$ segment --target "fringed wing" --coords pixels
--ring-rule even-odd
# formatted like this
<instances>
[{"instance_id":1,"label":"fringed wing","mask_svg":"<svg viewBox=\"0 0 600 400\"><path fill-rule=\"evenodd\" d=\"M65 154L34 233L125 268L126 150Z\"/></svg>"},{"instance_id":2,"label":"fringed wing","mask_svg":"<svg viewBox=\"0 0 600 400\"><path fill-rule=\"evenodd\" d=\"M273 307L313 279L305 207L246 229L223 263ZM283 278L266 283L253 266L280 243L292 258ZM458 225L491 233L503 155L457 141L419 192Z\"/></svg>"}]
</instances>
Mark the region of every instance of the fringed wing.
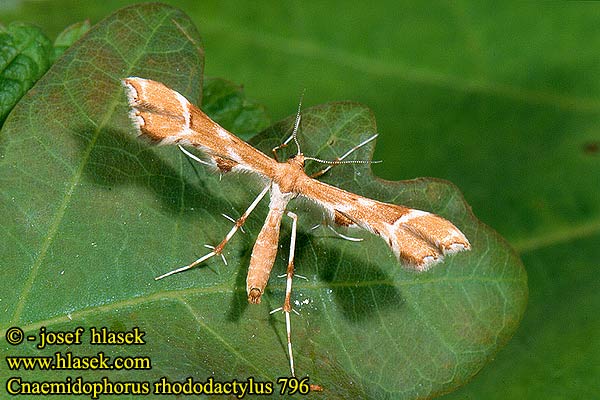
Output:
<instances>
[{"instance_id":1,"label":"fringed wing","mask_svg":"<svg viewBox=\"0 0 600 400\"><path fill-rule=\"evenodd\" d=\"M311 183L302 187L302 195L317 203L327 210L336 224L344 226L359 226L383 238L403 264L409 268L419 271L425 271L435 264L442 261L444 256L461 251L470 249L470 243L462 232L448 220L431 213L402 206L375 201L311 179Z\"/></svg>"},{"instance_id":2,"label":"fringed wing","mask_svg":"<svg viewBox=\"0 0 600 400\"><path fill-rule=\"evenodd\" d=\"M122 80L126 89L131 110L130 116L138 130L139 135L146 137L159 144L177 144L194 146L210 157L211 163L222 172L237 171L253 172L268 177L272 175L275 161L226 130L213 121L203 112L188 101L185 97L161 83L143 78L130 77Z\"/></svg>"}]
</instances>

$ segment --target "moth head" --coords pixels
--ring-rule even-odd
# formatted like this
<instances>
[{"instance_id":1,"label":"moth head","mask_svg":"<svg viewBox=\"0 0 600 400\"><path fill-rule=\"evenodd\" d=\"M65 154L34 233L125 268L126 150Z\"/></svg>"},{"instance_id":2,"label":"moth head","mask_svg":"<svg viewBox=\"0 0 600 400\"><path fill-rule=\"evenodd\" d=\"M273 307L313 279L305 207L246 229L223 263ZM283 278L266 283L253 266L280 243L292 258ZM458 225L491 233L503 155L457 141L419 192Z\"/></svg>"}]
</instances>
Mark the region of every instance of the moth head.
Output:
<instances>
[{"instance_id":1,"label":"moth head","mask_svg":"<svg viewBox=\"0 0 600 400\"><path fill-rule=\"evenodd\" d=\"M287 162L292 165L299 167L304 170L305 162L305 158L303 154L302 153L298 153L288 158Z\"/></svg>"}]
</instances>

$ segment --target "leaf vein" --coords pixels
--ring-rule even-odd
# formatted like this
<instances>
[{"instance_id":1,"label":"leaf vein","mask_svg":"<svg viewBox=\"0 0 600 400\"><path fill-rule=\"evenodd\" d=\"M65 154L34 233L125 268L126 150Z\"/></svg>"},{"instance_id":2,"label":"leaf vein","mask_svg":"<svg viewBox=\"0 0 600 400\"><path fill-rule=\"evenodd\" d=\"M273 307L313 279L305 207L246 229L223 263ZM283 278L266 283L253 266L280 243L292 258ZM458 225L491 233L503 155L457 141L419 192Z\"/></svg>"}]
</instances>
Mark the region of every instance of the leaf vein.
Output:
<instances>
[{"instance_id":1,"label":"leaf vein","mask_svg":"<svg viewBox=\"0 0 600 400\"><path fill-rule=\"evenodd\" d=\"M25 283L11 319L12 323L17 323L20 319L22 313L40 268L47 255L70 203L72 197L81 178L95 144L103 127L106 125L110 117L119 103L119 95L113 97L112 103L108 108L101 123L97 125L93 135L86 149L83 151L81 160L77 169L73 175L68 188L53 218L45 238L42 242L40 251L38 256L31 267L31 271ZM155 25L145 44L139 53L136 61L132 63L127 72L131 73L131 67L141 58L149 44L152 38L168 15L165 15L160 22ZM67 90L69 96L72 94ZM77 102L74 103L78 106Z\"/></svg>"}]
</instances>

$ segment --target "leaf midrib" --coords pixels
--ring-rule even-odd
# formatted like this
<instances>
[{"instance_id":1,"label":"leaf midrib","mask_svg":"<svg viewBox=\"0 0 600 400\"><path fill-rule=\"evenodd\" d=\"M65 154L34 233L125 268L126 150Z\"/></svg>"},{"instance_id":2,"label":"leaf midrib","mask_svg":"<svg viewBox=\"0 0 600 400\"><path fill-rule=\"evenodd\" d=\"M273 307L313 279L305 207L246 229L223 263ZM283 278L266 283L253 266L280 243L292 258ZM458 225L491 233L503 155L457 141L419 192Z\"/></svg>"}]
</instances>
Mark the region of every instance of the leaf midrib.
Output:
<instances>
[{"instance_id":1,"label":"leaf midrib","mask_svg":"<svg viewBox=\"0 0 600 400\"><path fill-rule=\"evenodd\" d=\"M110 120L114 111L119 103L119 92L117 91L112 97L110 104L100 124L97 125L89 144L82 154L83 156L76 171L72 177L69 187L49 227L48 233L42 243L39 255L35 260L28 278L24 285L20 295L11 320L14 325L19 321L25 305L27 301L40 267L46 257L48 250L52 244L67 210L76 187L80 181L92 151L102 130ZM162 25L165 19L171 16L173 12L172 10L164 15L162 19L153 28L144 45L127 70L126 76L131 75L132 69L144 54L156 32Z\"/></svg>"},{"instance_id":2,"label":"leaf midrib","mask_svg":"<svg viewBox=\"0 0 600 400\"><path fill-rule=\"evenodd\" d=\"M245 292L246 288L232 288L228 282L223 284L207 287L197 287L181 289L163 290L154 293L107 304L97 305L70 313L72 319L109 311L137 305L167 300L179 300L183 298L200 294ZM339 288L350 288L380 286L401 287L406 287L435 284L439 282L448 283L482 282L489 283L505 283L520 282L520 278L516 277L512 279L492 279L480 276L472 276L454 279L443 276L431 279L415 281L409 280L397 282L390 280L370 280L335 282L326 282L306 283L298 282L295 286L295 290L323 290ZM41 326L48 326L72 320L65 316L58 316L49 319L19 326L26 332L38 330ZM285 283L269 284L269 288L285 290ZM0 327L0 331L14 324L14 320L8 322L6 327Z\"/></svg>"}]
</instances>

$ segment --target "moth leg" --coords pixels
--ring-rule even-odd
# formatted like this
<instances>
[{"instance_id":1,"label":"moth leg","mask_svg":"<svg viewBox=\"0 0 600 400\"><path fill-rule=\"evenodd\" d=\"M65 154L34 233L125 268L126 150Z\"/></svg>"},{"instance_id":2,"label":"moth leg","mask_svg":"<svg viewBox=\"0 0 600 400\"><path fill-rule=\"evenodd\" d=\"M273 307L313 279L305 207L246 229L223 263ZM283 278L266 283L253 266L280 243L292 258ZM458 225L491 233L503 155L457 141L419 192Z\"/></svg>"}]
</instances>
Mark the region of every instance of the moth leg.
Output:
<instances>
[{"instance_id":1,"label":"moth leg","mask_svg":"<svg viewBox=\"0 0 600 400\"><path fill-rule=\"evenodd\" d=\"M192 263L174 270L173 270L155 278L155 280L159 280L168 276L190 269L216 255L221 255L222 252L225 246L237 231L246 222L247 218L270 189L270 185L267 185L255 199L241 217L236 220L234 225L225 237L212 251L201 257Z\"/></svg>"},{"instance_id":2,"label":"moth leg","mask_svg":"<svg viewBox=\"0 0 600 400\"><path fill-rule=\"evenodd\" d=\"M235 225L236 221L236 220L230 216L226 214L222 213L221 215L228 220L234 223ZM245 233L243 226L240 226L240 231L243 233Z\"/></svg>"},{"instance_id":3,"label":"moth leg","mask_svg":"<svg viewBox=\"0 0 600 400\"><path fill-rule=\"evenodd\" d=\"M337 236L345 240L355 242L359 242L365 240L362 238L358 238L345 235L335 230L336 229L329 224L327 224L327 227Z\"/></svg>"},{"instance_id":4,"label":"moth leg","mask_svg":"<svg viewBox=\"0 0 600 400\"><path fill-rule=\"evenodd\" d=\"M294 273L294 277L296 278L303 279L308 281L308 278L305 276ZM281 274L276 277L278 278L283 278L287 277L287 273L285 274ZM294 310L293 310L294 312L296 311ZM300 315L297 313L296 313L296 314Z\"/></svg>"},{"instance_id":5,"label":"moth leg","mask_svg":"<svg viewBox=\"0 0 600 400\"><path fill-rule=\"evenodd\" d=\"M187 150L181 145L177 145L181 152L182 152L187 156L197 162L204 165L210 166L213 167L211 166L213 165L206 161L201 159Z\"/></svg>"},{"instance_id":6,"label":"moth leg","mask_svg":"<svg viewBox=\"0 0 600 400\"><path fill-rule=\"evenodd\" d=\"M322 223L317 224L312 227L311 230L315 230L319 227L324 226L328 228L337 236L345 240L351 241L354 242L360 242L364 240L364 238L358 238L345 235L335 230L335 228L326 220L328 219L324 219Z\"/></svg>"},{"instance_id":7,"label":"moth leg","mask_svg":"<svg viewBox=\"0 0 600 400\"><path fill-rule=\"evenodd\" d=\"M292 280L294 276L294 260L296 239L297 223L297 215L294 213L289 211L285 214L292 219L292 230L291 234L289 258L286 275L286 292L283 306L271 311L271 314L281 310L285 313L286 325L287 343L290 366L291 376L295 377L294 363L291 338L291 326L290 315L291 311L294 311L291 306L291 302Z\"/></svg>"},{"instance_id":8,"label":"moth leg","mask_svg":"<svg viewBox=\"0 0 600 400\"><path fill-rule=\"evenodd\" d=\"M272 152L275 160L278 161L279 161L277 155L277 151L286 147L293 138L293 135L290 135L284 142L277 146L272 149Z\"/></svg>"},{"instance_id":9,"label":"moth leg","mask_svg":"<svg viewBox=\"0 0 600 400\"><path fill-rule=\"evenodd\" d=\"M337 165L339 165L339 162L343 160L355 151L377 138L378 134L375 134L349 150L344 154L340 157L338 157L331 161L331 165L330 165L323 169L312 174L310 177L315 178L319 177L328 172L332 168Z\"/></svg>"}]
</instances>

